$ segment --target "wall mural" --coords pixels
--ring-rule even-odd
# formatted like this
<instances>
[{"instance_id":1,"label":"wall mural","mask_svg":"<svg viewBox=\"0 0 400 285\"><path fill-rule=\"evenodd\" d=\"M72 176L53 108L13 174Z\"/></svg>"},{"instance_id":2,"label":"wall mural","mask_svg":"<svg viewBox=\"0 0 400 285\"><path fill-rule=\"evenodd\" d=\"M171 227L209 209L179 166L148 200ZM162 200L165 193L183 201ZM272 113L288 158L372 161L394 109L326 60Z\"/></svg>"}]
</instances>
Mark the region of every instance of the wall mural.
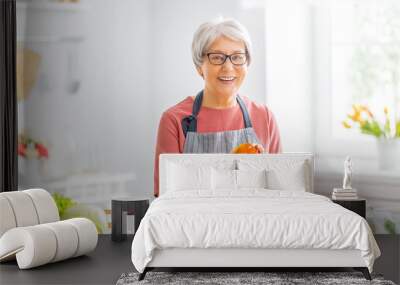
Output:
<instances>
[{"instance_id":1,"label":"wall mural","mask_svg":"<svg viewBox=\"0 0 400 285\"><path fill-rule=\"evenodd\" d=\"M170 33L179 26L179 22L167 27L162 20L151 24L147 14L164 15L163 9L175 9L162 6L158 11L146 1L122 1L115 3L100 0L90 1L18 0L17 4L18 36L17 65L17 84L19 132L18 143L20 189L42 187L51 192L58 206L61 218L85 216L94 221L99 232L109 233L111 229L111 198L138 195L152 195L154 146L157 125L161 110L168 104L167 95L161 93L159 87L169 83L171 67L162 65L162 60L177 48L176 43L163 45L166 52L156 50L159 44L153 37L151 31L159 36ZM340 129L341 135L353 135L352 131L375 137L382 142L380 161L381 168L396 172L398 160L390 159L395 151L399 151L400 123L399 113L400 89L400 48L398 38L400 34L400 4L385 0L386 8L375 12L388 13L388 22L373 23L383 17L372 17L371 9L359 9L360 1L348 1L348 10L356 8L358 30L365 32L366 37L371 35L366 27L386 26L384 35L395 37L384 39L394 42L391 47L373 44L368 47L371 37L352 46L333 41L332 62L343 65L346 72L339 73L347 78L332 78L333 82L347 82L349 93L338 92L344 96L334 96L333 103L335 126ZM375 233L400 234L400 214L399 199L389 203L390 198L377 198L373 195L374 187L359 180L357 171L353 171L352 187L358 190L346 195L367 195L367 219ZM247 14L247 21L254 16L253 33L259 32L255 38L265 36L265 30L258 27L264 20L257 9L266 9L263 5L247 6L236 0L237 5L230 5L227 13L239 17ZM331 197L333 188L341 188L343 178L318 176L316 183L322 194ZM197 83L191 74L181 74L180 82L190 91ZM190 39L192 34L186 33L179 44L184 47L190 65ZM378 190L389 188L388 193L398 187L398 175L392 174L393 183L389 182ZM208 19L211 11L203 10L198 22ZM393 98L385 109L381 99L386 96ZM335 51L336 46L343 52L343 45L350 49L343 53ZM342 54L348 55L348 62L340 58ZM133 11L134 17L124 11ZM218 7L210 14L218 13ZM154 70L155 63L161 64ZM193 19L193 28L197 25Z\"/></svg>"}]
</instances>

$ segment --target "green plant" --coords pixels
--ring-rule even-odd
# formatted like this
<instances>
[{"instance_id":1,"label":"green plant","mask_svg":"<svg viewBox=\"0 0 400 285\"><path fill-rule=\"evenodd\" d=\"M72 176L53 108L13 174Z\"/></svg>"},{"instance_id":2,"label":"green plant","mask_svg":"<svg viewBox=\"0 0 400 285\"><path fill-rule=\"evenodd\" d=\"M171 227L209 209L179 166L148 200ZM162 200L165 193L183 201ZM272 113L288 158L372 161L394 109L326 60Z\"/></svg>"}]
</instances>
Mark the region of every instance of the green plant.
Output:
<instances>
[{"instance_id":1,"label":"green plant","mask_svg":"<svg viewBox=\"0 0 400 285\"><path fill-rule=\"evenodd\" d=\"M60 219L64 219L65 214L68 209L75 205L77 203L70 198L64 196L56 192L52 194L54 200L57 206L59 213Z\"/></svg>"},{"instance_id":2,"label":"green plant","mask_svg":"<svg viewBox=\"0 0 400 285\"><path fill-rule=\"evenodd\" d=\"M83 217L88 219L92 221L95 225L97 230L100 234L104 232L104 227L97 213L87 205L80 204L68 197L66 197L56 192L52 194L58 209L60 218L62 220L73 218Z\"/></svg>"},{"instance_id":3,"label":"green plant","mask_svg":"<svg viewBox=\"0 0 400 285\"><path fill-rule=\"evenodd\" d=\"M396 233L396 225L393 221L389 219L385 219L384 223L384 227L386 231L390 234L395 235Z\"/></svg>"}]
</instances>

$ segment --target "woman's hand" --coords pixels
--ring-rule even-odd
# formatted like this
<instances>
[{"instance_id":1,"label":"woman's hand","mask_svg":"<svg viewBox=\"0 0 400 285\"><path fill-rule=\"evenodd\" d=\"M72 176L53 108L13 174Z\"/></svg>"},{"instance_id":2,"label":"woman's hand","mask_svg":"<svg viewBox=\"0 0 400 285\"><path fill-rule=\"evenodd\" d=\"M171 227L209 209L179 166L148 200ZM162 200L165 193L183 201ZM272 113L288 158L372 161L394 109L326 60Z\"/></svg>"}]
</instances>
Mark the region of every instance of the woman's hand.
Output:
<instances>
[{"instance_id":1,"label":"woman's hand","mask_svg":"<svg viewBox=\"0 0 400 285\"><path fill-rule=\"evenodd\" d=\"M260 144L252 144L253 147L257 149L259 153L264 153L265 152L264 147Z\"/></svg>"}]
</instances>

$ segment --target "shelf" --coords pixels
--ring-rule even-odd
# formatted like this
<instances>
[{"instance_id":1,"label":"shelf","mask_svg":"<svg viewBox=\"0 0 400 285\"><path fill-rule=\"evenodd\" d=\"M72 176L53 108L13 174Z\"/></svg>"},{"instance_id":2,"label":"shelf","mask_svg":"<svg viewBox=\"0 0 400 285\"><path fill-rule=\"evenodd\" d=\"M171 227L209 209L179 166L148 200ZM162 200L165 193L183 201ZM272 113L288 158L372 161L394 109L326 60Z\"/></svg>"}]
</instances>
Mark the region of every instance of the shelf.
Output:
<instances>
[{"instance_id":1,"label":"shelf","mask_svg":"<svg viewBox=\"0 0 400 285\"><path fill-rule=\"evenodd\" d=\"M85 37L81 36L29 36L24 38L18 37L17 38L17 42L24 43L24 42L43 43L78 43L83 41Z\"/></svg>"},{"instance_id":2,"label":"shelf","mask_svg":"<svg viewBox=\"0 0 400 285\"><path fill-rule=\"evenodd\" d=\"M17 9L21 9L21 10L25 9L30 10L35 10L39 12L58 12L77 13L84 12L88 10L87 6L80 3L63 3L44 1L36 1L34 2L17 2Z\"/></svg>"}]
</instances>

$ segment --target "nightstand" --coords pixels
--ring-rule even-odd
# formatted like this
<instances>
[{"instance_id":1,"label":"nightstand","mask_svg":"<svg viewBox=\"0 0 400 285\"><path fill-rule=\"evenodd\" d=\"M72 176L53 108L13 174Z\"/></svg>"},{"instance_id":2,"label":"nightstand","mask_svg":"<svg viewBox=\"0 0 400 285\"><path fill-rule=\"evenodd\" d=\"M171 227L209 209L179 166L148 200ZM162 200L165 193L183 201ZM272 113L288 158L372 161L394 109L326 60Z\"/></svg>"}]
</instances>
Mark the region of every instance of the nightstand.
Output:
<instances>
[{"instance_id":1,"label":"nightstand","mask_svg":"<svg viewBox=\"0 0 400 285\"><path fill-rule=\"evenodd\" d=\"M364 218L366 218L366 199L345 200L337 200L333 199L332 201L342 206L343 207L356 213Z\"/></svg>"},{"instance_id":2,"label":"nightstand","mask_svg":"<svg viewBox=\"0 0 400 285\"><path fill-rule=\"evenodd\" d=\"M134 216L134 232L136 233L140 223L146 212L149 206L150 199L146 197L125 197L121 198L112 198L112 212L111 210L112 217L112 236L111 234L112 241L121 241L126 240L127 236L127 222L128 224L127 216Z\"/></svg>"}]
</instances>

